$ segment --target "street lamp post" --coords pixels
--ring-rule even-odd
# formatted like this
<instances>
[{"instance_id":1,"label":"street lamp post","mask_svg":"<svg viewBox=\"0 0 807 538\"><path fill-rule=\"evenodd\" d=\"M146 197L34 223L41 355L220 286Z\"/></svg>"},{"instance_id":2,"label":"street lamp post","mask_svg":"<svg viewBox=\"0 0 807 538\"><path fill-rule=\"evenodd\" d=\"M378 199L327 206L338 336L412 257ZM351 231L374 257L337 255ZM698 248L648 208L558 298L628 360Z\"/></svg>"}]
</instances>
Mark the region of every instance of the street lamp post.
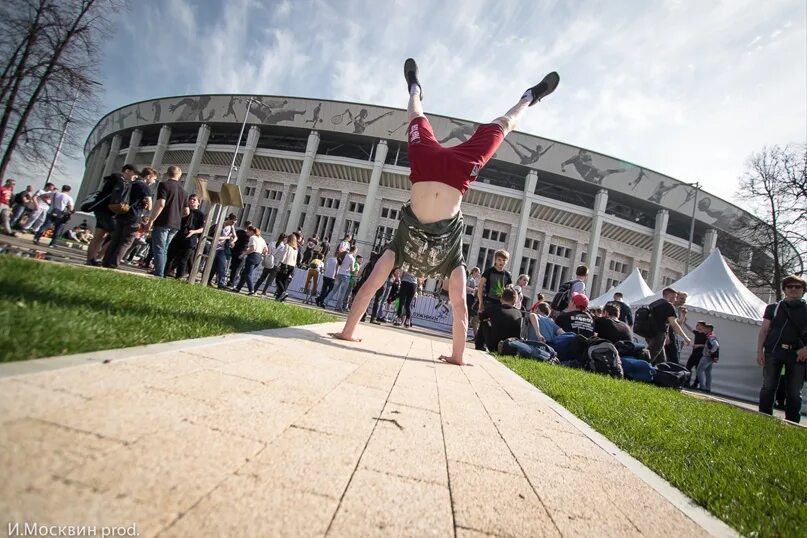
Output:
<instances>
[{"instance_id":1,"label":"street lamp post","mask_svg":"<svg viewBox=\"0 0 807 538\"><path fill-rule=\"evenodd\" d=\"M65 123L60 135L59 141L46 178L45 183L46 184L51 182L53 172L61 152L65 136L72 118L72 115L80 93L78 88L71 103ZM95 85L100 86L103 84L92 80L88 80L89 83Z\"/></svg>"},{"instance_id":2,"label":"street lamp post","mask_svg":"<svg viewBox=\"0 0 807 538\"><path fill-rule=\"evenodd\" d=\"M213 262L215 257L215 246L223 226L223 216L226 211L226 206L216 204L216 207L211 208L211 212L215 211L215 230L211 240L211 244L208 253L208 258L202 275L201 284L206 285L212 271ZM229 184L233 174L233 172L236 168L235 163L249 115L251 106L255 99L251 96L247 101L247 105L245 115L229 169L225 184ZM192 273L193 277L190 282L193 282L198 271L198 265L201 259L200 252L197 252L196 259ZM199 249L203 249L205 242L200 241Z\"/></svg>"},{"instance_id":3,"label":"street lamp post","mask_svg":"<svg viewBox=\"0 0 807 538\"><path fill-rule=\"evenodd\" d=\"M693 207L691 217L690 231L689 234L688 251L686 263L685 274L688 274L689 272L691 260L691 252L694 234L695 222L695 214L697 207L698 197L700 186L699 182L696 182L690 186L694 187L695 191L693 202Z\"/></svg>"}]
</instances>

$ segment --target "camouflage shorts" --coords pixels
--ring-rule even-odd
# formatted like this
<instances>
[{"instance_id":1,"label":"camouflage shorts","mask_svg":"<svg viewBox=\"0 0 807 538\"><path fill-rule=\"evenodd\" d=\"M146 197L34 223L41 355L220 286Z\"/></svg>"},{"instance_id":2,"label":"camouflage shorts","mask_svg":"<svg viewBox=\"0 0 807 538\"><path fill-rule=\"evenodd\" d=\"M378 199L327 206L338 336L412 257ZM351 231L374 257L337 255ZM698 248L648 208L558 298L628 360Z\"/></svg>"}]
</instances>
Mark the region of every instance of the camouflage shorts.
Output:
<instances>
[{"instance_id":1,"label":"camouflage shorts","mask_svg":"<svg viewBox=\"0 0 807 538\"><path fill-rule=\"evenodd\" d=\"M462 240L464 229L462 214L458 212L453 218L426 224L421 223L413 213L408 203L401 208L401 219L395 237L386 245L385 250L392 250L396 255L395 267L407 272L417 277L429 277L433 276L447 278L456 267L465 265L462 253Z\"/></svg>"}]
</instances>

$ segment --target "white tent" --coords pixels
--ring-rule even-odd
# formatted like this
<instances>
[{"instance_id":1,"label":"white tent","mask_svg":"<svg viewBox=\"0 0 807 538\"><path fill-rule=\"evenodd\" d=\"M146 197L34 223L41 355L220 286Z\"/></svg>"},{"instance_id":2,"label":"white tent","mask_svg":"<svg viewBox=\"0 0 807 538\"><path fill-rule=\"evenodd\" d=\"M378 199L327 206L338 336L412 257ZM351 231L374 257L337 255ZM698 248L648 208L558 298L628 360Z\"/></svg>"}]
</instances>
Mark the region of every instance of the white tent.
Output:
<instances>
[{"instance_id":1,"label":"white tent","mask_svg":"<svg viewBox=\"0 0 807 538\"><path fill-rule=\"evenodd\" d=\"M746 288L726 264L719 250L715 249L700 266L670 286L676 290L687 292L688 325L694 328L695 323L700 320L713 325L721 346L719 363L712 369L712 392L749 401L757 402L762 381L762 371L756 361L756 342L766 304ZM661 297L660 292L637 301L634 306L651 303ZM681 361L684 365L691 352L691 348L682 348Z\"/></svg>"},{"instance_id":2,"label":"white tent","mask_svg":"<svg viewBox=\"0 0 807 538\"><path fill-rule=\"evenodd\" d=\"M614 292L622 292L624 303L631 304L654 294L643 278L638 268L634 268L634 271L623 281L618 285L590 302L590 306L595 307L603 307L607 302L612 300Z\"/></svg>"}]
</instances>

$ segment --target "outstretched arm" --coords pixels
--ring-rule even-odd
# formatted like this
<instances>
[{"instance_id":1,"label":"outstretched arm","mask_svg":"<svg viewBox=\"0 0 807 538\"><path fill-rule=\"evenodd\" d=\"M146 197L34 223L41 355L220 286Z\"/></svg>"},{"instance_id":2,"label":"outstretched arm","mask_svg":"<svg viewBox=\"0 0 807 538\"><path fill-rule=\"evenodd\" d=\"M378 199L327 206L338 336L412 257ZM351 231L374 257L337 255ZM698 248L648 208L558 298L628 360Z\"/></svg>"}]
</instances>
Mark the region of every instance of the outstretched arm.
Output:
<instances>
[{"instance_id":1,"label":"outstretched arm","mask_svg":"<svg viewBox=\"0 0 807 538\"><path fill-rule=\"evenodd\" d=\"M369 125L387 116L391 115L394 111L389 111L385 113L374 119L365 122L365 125Z\"/></svg>"},{"instance_id":2,"label":"outstretched arm","mask_svg":"<svg viewBox=\"0 0 807 538\"><path fill-rule=\"evenodd\" d=\"M554 143L546 147L543 151L539 153L539 157L543 156L546 152L548 152L550 148L554 146Z\"/></svg>"}]
</instances>

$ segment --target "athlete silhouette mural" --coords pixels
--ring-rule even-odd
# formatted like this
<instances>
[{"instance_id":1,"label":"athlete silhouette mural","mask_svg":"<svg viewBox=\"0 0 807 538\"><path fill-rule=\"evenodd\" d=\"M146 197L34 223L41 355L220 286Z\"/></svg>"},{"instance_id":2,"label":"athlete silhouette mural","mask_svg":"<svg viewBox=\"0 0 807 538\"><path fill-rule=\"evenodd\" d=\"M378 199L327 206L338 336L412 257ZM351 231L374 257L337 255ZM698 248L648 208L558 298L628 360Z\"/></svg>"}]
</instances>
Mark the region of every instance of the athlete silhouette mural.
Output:
<instances>
[{"instance_id":1,"label":"athlete silhouette mural","mask_svg":"<svg viewBox=\"0 0 807 538\"><path fill-rule=\"evenodd\" d=\"M561 164L561 172L566 173L565 167L570 164L574 166L581 178L588 182L600 185L607 176L619 173L626 171L622 168L606 169L602 170L594 166L591 154L584 149L580 149L578 154L568 159Z\"/></svg>"},{"instance_id":2,"label":"athlete silhouette mural","mask_svg":"<svg viewBox=\"0 0 807 538\"><path fill-rule=\"evenodd\" d=\"M667 184L662 179L657 186L654 192L649 196L648 201L658 204L661 204L664 196L670 191L680 186L681 185L677 183L673 183Z\"/></svg>"},{"instance_id":3,"label":"athlete silhouette mural","mask_svg":"<svg viewBox=\"0 0 807 538\"><path fill-rule=\"evenodd\" d=\"M533 164L535 163L554 146L554 142L544 149L541 144L537 144L535 148L530 148L520 143L514 143L506 139L505 142L508 143L520 159L520 164L524 165ZM524 151L519 150L520 146Z\"/></svg>"},{"instance_id":4,"label":"athlete silhouette mural","mask_svg":"<svg viewBox=\"0 0 807 538\"><path fill-rule=\"evenodd\" d=\"M448 119L454 126L447 136L439 140L439 144L444 144L450 140L455 139L462 143L468 140L478 128L480 124L462 122L452 119Z\"/></svg>"},{"instance_id":5,"label":"athlete silhouette mural","mask_svg":"<svg viewBox=\"0 0 807 538\"><path fill-rule=\"evenodd\" d=\"M175 121L195 121L208 122L214 115L216 110L212 110L205 117L205 111L211 101L211 96L202 96L195 98L185 98L174 104L169 106L169 111L173 113L180 108L183 109L175 119Z\"/></svg>"}]
</instances>

